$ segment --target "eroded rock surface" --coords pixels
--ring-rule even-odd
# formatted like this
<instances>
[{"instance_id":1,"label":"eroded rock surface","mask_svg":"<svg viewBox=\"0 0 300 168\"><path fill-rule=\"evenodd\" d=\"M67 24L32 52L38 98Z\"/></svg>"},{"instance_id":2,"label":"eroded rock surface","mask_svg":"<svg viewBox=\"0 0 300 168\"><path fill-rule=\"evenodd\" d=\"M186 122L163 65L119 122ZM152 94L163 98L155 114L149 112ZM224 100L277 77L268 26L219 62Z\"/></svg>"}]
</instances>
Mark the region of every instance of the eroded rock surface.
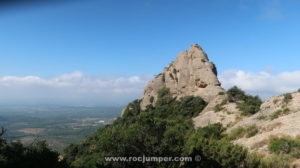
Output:
<instances>
[{"instance_id":1,"label":"eroded rock surface","mask_svg":"<svg viewBox=\"0 0 300 168\"><path fill-rule=\"evenodd\" d=\"M221 85L217 77L217 71L215 65L211 62L209 60L206 53L202 49L199 45L195 44L191 45L188 51L182 51L177 57L175 61L170 64L158 75L151 81L148 84L144 91L142 98L141 105L143 110L147 105L155 103L157 96L157 92L160 88L165 87L170 88L171 93L178 98L186 96L198 96L202 97L205 101L209 102L213 100L217 97L219 93L225 91L219 86Z\"/></svg>"}]
</instances>

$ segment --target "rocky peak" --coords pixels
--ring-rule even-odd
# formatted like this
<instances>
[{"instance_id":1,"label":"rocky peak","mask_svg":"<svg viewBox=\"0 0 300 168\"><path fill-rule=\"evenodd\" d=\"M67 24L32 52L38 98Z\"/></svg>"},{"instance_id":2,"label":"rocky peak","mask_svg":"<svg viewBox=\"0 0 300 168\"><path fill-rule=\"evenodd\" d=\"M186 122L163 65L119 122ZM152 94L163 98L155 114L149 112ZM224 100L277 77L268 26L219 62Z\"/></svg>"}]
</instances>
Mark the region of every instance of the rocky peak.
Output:
<instances>
[{"instance_id":1,"label":"rocky peak","mask_svg":"<svg viewBox=\"0 0 300 168\"><path fill-rule=\"evenodd\" d=\"M180 52L175 61L170 64L158 75L152 80L148 84L144 91L142 98L141 106L144 110L147 105L156 103L157 92L160 88L165 87L170 88L171 93L178 98L185 96L198 96L202 97L205 101L209 102L216 98L219 93L225 91L219 86L221 85L217 78L217 71L215 65L211 62L209 62L208 56L198 44L194 44L190 46L189 51L184 51Z\"/></svg>"}]
</instances>

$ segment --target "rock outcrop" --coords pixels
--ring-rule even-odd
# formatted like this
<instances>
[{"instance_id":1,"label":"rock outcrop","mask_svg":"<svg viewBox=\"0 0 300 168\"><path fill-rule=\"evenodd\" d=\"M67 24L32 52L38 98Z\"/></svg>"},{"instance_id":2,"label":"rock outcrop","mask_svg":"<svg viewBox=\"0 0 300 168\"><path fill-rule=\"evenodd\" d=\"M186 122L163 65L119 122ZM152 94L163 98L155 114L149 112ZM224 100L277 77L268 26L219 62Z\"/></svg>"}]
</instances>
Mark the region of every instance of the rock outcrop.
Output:
<instances>
[{"instance_id":1,"label":"rock outcrop","mask_svg":"<svg viewBox=\"0 0 300 168\"><path fill-rule=\"evenodd\" d=\"M232 102L228 101L228 95L221 86L217 76L216 66L209 60L206 54L199 45L192 45L188 51L183 51L177 56L176 60L169 65L147 85L141 100L141 108L145 109L147 105L155 104L158 90L163 87L169 88L174 97L178 98L186 96L201 96L208 104L204 110L197 116L193 118L194 128L204 127L210 124L221 123L229 135L232 131L242 129L247 131L248 127L256 130L249 137L243 134L232 140L233 143L242 145L250 150L267 156L271 154L268 148L270 142L270 138L275 137L288 137L300 140L300 91L272 97L264 101L261 105L259 111L252 115L243 115L237 106L242 102ZM300 158L291 164L294 167L300 167Z\"/></svg>"},{"instance_id":2,"label":"rock outcrop","mask_svg":"<svg viewBox=\"0 0 300 168\"><path fill-rule=\"evenodd\" d=\"M170 88L171 93L178 98L185 96L198 96L202 97L205 101L210 102L215 99L220 93L225 91L219 86L221 85L217 77L217 71L215 65L211 62L209 60L206 53L202 49L199 45L193 43L188 51L182 51L177 57L175 61L170 64L158 75L153 80L149 82L146 88L142 97L141 106L144 110L146 106L155 103L157 96L157 91L163 87Z\"/></svg>"}]
</instances>

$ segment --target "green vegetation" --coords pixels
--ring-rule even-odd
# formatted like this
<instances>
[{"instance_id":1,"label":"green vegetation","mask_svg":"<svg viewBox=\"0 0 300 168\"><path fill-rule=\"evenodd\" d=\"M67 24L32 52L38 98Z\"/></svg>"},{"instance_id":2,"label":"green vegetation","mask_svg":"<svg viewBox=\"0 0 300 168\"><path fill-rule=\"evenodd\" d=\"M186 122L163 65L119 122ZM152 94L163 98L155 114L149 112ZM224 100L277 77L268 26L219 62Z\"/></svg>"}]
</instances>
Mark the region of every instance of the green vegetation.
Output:
<instances>
[{"instance_id":1,"label":"green vegetation","mask_svg":"<svg viewBox=\"0 0 300 168\"><path fill-rule=\"evenodd\" d=\"M219 92L218 95L225 95L225 93L223 92Z\"/></svg>"},{"instance_id":2,"label":"green vegetation","mask_svg":"<svg viewBox=\"0 0 300 168\"><path fill-rule=\"evenodd\" d=\"M245 134L246 129L244 127L240 127L240 126L232 130L228 136L228 139L231 140L235 140L243 137Z\"/></svg>"},{"instance_id":3,"label":"green vegetation","mask_svg":"<svg viewBox=\"0 0 300 168\"><path fill-rule=\"evenodd\" d=\"M167 88L163 88L159 91L155 106L150 106L144 111L139 108L139 101L135 101L129 104L125 111L123 116L115 121L115 123L99 130L79 145L70 145L65 151L66 161L73 167L86 167L90 168L99 167L145 167L149 166L158 167L179 167L180 162L163 162L165 163L152 162L148 165L138 162L105 162L103 156L181 156L186 139L191 133L193 126L191 119L194 116L199 114L206 106L206 102L199 97L194 97L190 96L175 100Z\"/></svg>"},{"instance_id":4,"label":"green vegetation","mask_svg":"<svg viewBox=\"0 0 300 168\"><path fill-rule=\"evenodd\" d=\"M293 157L296 158L300 158L300 140L291 138L289 137L280 137L282 138L277 137L274 137L270 138L269 146L268 146L270 151L277 154L288 154Z\"/></svg>"},{"instance_id":5,"label":"green vegetation","mask_svg":"<svg viewBox=\"0 0 300 168\"><path fill-rule=\"evenodd\" d=\"M262 103L261 99L257 96L246 95L245 92L238 88L239 87L234 86L234 87L230 89L227 91L228 99L229 102L233 102L237 103L237 108L241 111L243 115L252 115L259 111Z\"/></svg>"},{"instance_id":6,"label":"green vegetation","mask_svg":"<svg viewBox=\"0 0 300 168\"><path fill-rule=\"evenodd\" d=\"M255 136L259 131L256 125L251 125L247 127L238 127L232 130L228 136L227 138L230 140L235 140L241 138L245 136L248 138Z\"/></svg>"},{"instance_id":7,"label":"green vegetation","mask_svg":"<svg viewBox=\"0 0 300 168\"><path fill-rule=\"evenodd\" d=\"M280 99L274 99L273 102L275 104L277 104L279 100Z\"/></svg>"},{"instance_id":8,"label":"green vegetation","mask_svg":"<svg viewBox=\"0 0 300 168\"><path fill-rule=\"evenodd\" d=\"M291 101L293 97L292 97L291 93L287 93L285 94L284 95L283 101L286 105L287 104Z\"/></svg>"},{"instance_id":9,"label":"green vegetation","mask_svg":"<svg viewBox=\"0 0 300 168\"><path fill-rule=\"evenodd\" d=\"M152 95L150 98L150 103L153 103L154 101L154 97Z\"/></svg>"},{"instance_id":10,"label":"green vegetation","mask_svg":"<svg viewBox=\"0 0 300 168\"><path fill-rule=\"evenodd\" d=\"M280 116L282 116L288 114L290 112L289 108L285 107L284 109L280 109L274 112L270 117L271 120L273 120L279 117Z\"/></svg>"},{"instance_id":11,"label":"green vegetation","mask_svg":"<svg viewBox=\"0 0 300 168\"><path fill-rule=\"evenodd\" d=\"M59 161L59 154L56 152L48 148L45 141L37 140L28 146L25 146L21 143L17 141L18 142L7 142L3 137L5 130L2 128L0 132L0 167L3 168L37 168L41 167L46 168L68 168L67 164L63 161Z\"/></svg>"},{"instance_id":12,"label":"green vegetation","mask_svg":"<svg viewBox=\"0 0 300 168\"><path fill-rule=\"evenodd\" d=\"M177 72L177 71L174 67L173 72L175 75Z\"/></svg>"},{"instance_id":13,"label":"green vegetation","mask_svg":"<svg viewBox=\"0 0 300 168\"><path fill-rule=\"evenodd\" d=\"M218 112L224 109L224 107L223 106L229 101L226 99L224 100L219 104L218 104L214 107L214 111L217 112Z\"/></svg>"},{"instance_id":14,"label":"green vegetation","mask_svg":"<svg viewBox=\"0 0 300 168\"><path fill-rule=\"evenodd\" d=\"M221 124L212 124L202 128L195 130L191 121L192 117L197 115L206 107L206 102L199 97L184 97L178 100L174 99L168 88L162 88L158 93L158 97L155 106L150 106L145 110L139 109L139 101L132 102L126 109L123 116L119 118L112 124L100 129L95 133L89 137L79 145L70 145L65 151L65 157L66 161L73 168L85 168L112 167L116 168L121 167L191 167L197 167L214 168L219 167L234 168L238 167L261 168L280 168L284 168L287 164L287 160L275 160L278 158L264 158L254 154L250 154L245 148L231 143L230 136L226 134ZM186 156L190 156L194 158L199 155L202 158L200 162L150 162L145 163L137 162L105 162L104 156L159 156L163 157ZM252 137L258 132L257 126L250 126L243 129L243 136Z\"/></svg>"},{"instance_id":15,"label":"green vegetation","mask_svg":"<svg viewBox=\"0 0 300 168\"><path fill-rule=\"evenodd\" d=\"M256 125L254 125L247 127L246 131L247 129L246 137L249 138L255 136L259 131Z\"/></svg>"}]
</instances>

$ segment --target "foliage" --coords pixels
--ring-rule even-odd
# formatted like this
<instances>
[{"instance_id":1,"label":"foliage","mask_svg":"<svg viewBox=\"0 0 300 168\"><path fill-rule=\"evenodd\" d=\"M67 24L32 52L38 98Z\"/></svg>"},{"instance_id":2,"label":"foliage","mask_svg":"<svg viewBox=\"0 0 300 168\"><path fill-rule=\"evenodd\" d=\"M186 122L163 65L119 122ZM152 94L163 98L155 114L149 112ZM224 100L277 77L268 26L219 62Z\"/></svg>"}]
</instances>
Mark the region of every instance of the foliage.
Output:
<instances>
[{"instance_id":1,"label":"foliage","mask_svg":"<svg viewBox=\"0 0 300 168\"><path fill-rule=\"evenodd\" d=\"M226 134L221 124L211 124L195 131L191 118L197 115L206 107L206 102L199 97L188 96L177 100L171 95L170 90L166 88L162 88L159 92L155 106L150 106L145 110L140 109L138 101L131 103L122 117L118 118L113 124L100 129L95 133L89 137L79 145L70 145L65 151L66 162L70 164L72 168L85 168L112 167L116 168L131 167L196 167L215 168L219 167L234 168L240 167L249 168L273 168L277 164L284 167L286 162L279 163L273 159L269 160L249 153L248 150L231 142L232 138ZM202 159L200 162L149 162L145 163L137 162L105 162L104 157L107 156L169 156L190 156L193 158L200 155ZM257 126L250 126L243 129L243 136L252 137L258 132ZM235 134L241 134L240 132Z\"/></svg>"},{"instance_id":2,"label":"foliage","mask_svg":"<svg viewBox=\"0 0 300 168\"><path fill-rule=\"evenodd\" d=\"M261 99L257 96L246 95L245 92L240 89L236 86L233 87L227 91L228 99L229 102L236 102L237 104L237 108L242 111L242 114L245 115L252 115L259 111L262 103Z\"/></svg>"},{"instance_id":3,"label":"foliage","mask_svg":"<svg viewBox=\"0 0 300 168\"><path fill-rule=\"evenodd\" d=\"M285 94L284 95L283 101L286 105L287 104L291 101L293 97L292 97L291 93L287 93Z\"/></svg>"},{"instance_id":4,"label":"foliage","mask_svg":"<svg viewBox=\"0 0 300 168\"><path fill-rule=\"evenodd\" d=\"M240 138L244 136L245 134L246 129L243 127L240 126L236 128L231 131L229 135L228 133L228 139L231 140L235 140Z\"/></svg>"},{"instance_id":5,"label":"foliage","mask_svg":"<svg viewBox=\"0 0 300 168\"><path fill-rule=\"evenodd\" d=\"M288 114L290 110L288 109L290 108L285 107L284 109L280 109L274 112L270 117L271 120L273 120L279 117L280 116Z\"/></svg>"},{"instance_id":6,"label":"foliage","mask_svg":"<svg viewBox=\"0 0 300 168\"><path fill-rule=\"evenodd\" d=\"M179 167L180 162L165 162L159 163L153 162L145 164L138 162L105 162L103 156L159 156L181 156L184 144L191 131L193 130L192 117L199 114L205 107L207 103L199 97L194 97L190 96L175 100L167 88L163 88L159 90L157 100L155 106L150 107L145 110L141 110L139 106L139 102L135 101L129 104L123 116L115 121L115 123L99 130L79 145L70 145L65 151L65 156L67 163L71 164L72 167L87 167L91 168L102 167L147 167L151 166L156 167Z\"/></svg>"},{"instance_id":7,"label":"foliage","mask_svg":"<svg viewBox=\"0 0 300 168\"><path fill-rule=\"evenodd\" d=\"M227 91L228 99L229 102L235 102L242 101L244 100L246 95L245 96L245 92L236 86L235 86L231 88Z\"/></svg>"},{"instance_id":8,"label":"foliage","mask_svg":"<svg viewBox=\"0 0 300 168\"><path fill-rule=\"evenodd\" d=\"M248 127L247 126L246 132L247 130L246 137L249 138L255 136L259 131L256 125L252 125Z\"/></svg>"},{"instance_id":9,"label":"foliage","mask_svg":"<svg viewBox=\"0 0 300 168\"><path fill-rule=\"evenodd\" d=\"M257 96L251 96L247 95L245 98L244 102L242 103L238 103L237 106L238 109L241 110L243 115L252 115L259 111L260 109L260 107L262 103L261 99Z\"/></svg>"},{"instance_id":10,"label":"foliage","mask_svg":"<svg viewBox=\"0 0 300 168\"><path fill-rule=\"evenodd\" d=\"M296 139L294 139L287 137L280 137L282 138L276 137L274 137L270 139L269 146L268 146L270 151L277 154L291 154L296 157L299 157L300 153L300 141Z\"/></svg>"},{"instance_id":11,"label":"foliage","mask_svg":"<svg viewBox=\"0 0 300 168\"><path fill-rule=\"evenodd\" d=\"M218 104L214 107L214 111L217 112L221 111L225 108L223 106L226 104L228 100L226 99L224 100L219 104Z\"/></svg>"},{"instance_id":12,"label":"foliage","mask_svg":"<svg viewBox=\"0 0 300 168\"><path fill-rule=\"evenodd\" d=\"M8 142L4 139L2 137L4 133L4 132L3 128L0 134L0 167L3 168L41 168L39 167L48 168L64 168L69 167L63 161L59 161L59 154L56 152L49 149L45 141L39 140L34 141L31 145L27 146L25 146L21 143L17 141L18 142Z\"/></svg>"},{"instance_id":13,"label":"foliage","mask_svg":"<svg viewBox=\"0 0 300 168\"><path fill-rule=\"evenodd\" d=\"M231 134L228 134L227 138L230 140L235 140L241 138L245 136L248 138L255 136L259 131L256 125L249 125L251 126L243 127L238 127L234 129L229 133Z\"/></svg>"}]
</instances>

